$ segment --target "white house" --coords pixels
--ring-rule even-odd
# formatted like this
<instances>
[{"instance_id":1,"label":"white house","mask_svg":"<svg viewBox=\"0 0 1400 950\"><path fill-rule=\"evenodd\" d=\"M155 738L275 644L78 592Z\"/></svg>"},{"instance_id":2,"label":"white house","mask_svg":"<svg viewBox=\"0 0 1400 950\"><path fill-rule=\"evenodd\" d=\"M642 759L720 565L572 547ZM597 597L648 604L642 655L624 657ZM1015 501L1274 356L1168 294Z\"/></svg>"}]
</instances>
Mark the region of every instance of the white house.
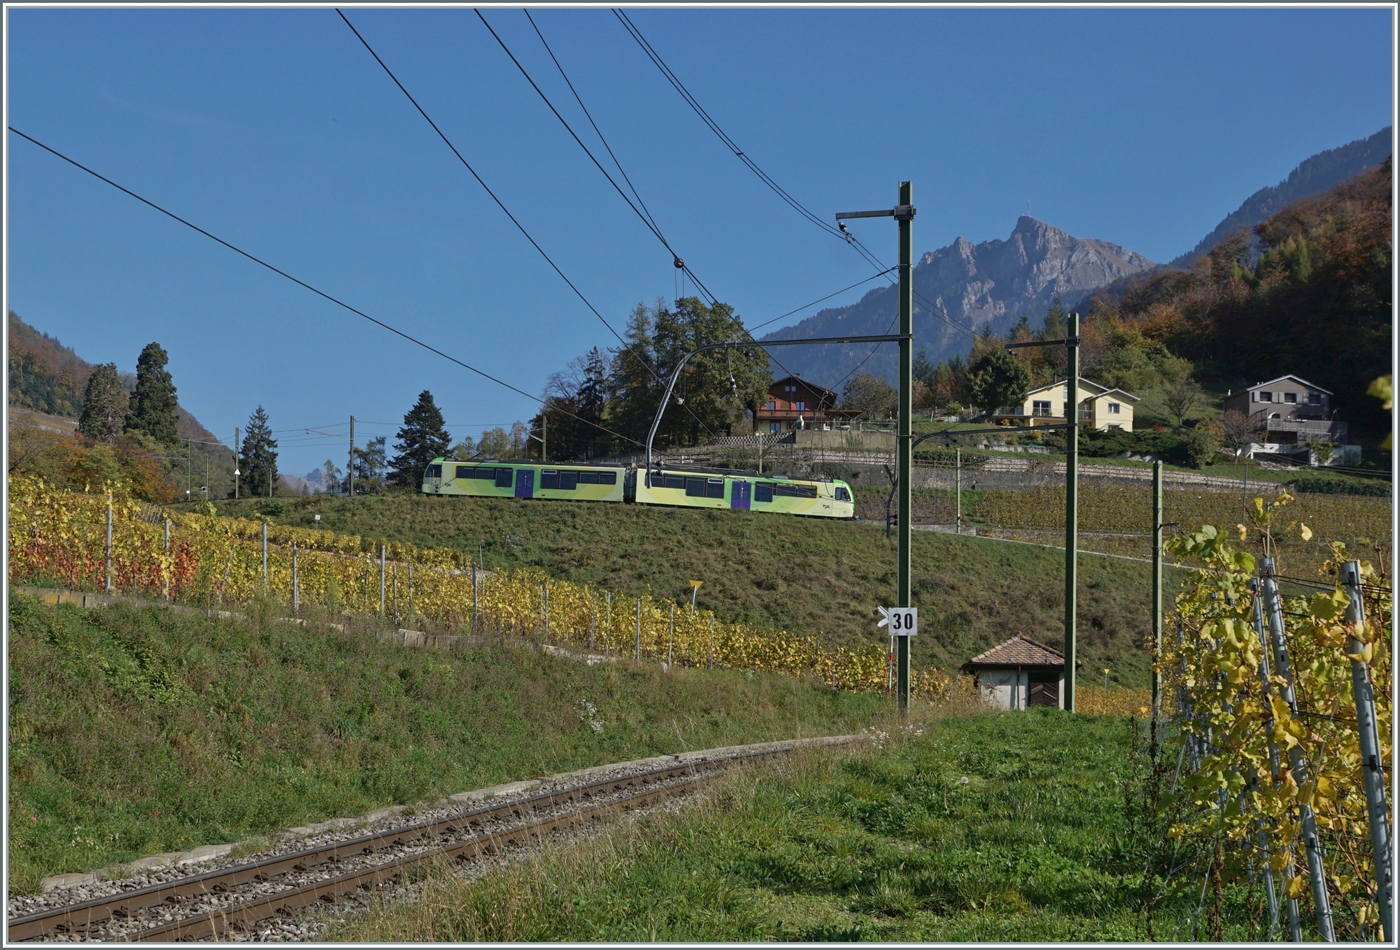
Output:
<instances>
[{"instance_id":1,"label":"white house","mask_svg":"<svg viewBox=\"0 0 1400 950\"><path fill-rule=\"evenodd\" d=\"M1120 389L1110 389L1081 377L1078 384L1079 404L1079 424L1101 430L1116 428L1132 432L1134 408L1141 398ZM994 414L994 421L1010 421L1026 425L1064 423L1066 416L1066 405L1069 387L1067 381L1059 381L1029 391L1020 407L1004 407Z\"/></svg>"},{"instance_id":2,"label":"white house","mask_svg":"<svg viewBox=\"0 0 1400 950\"><path fill-rule=\"evenodd\" d=\"M969 660L961 669L973 674L978 689L985 701L998 708L1014 710L1034 706L1063 707L1064 657L1059 651L1018 635Z\"/></svg>"}]
</instances>

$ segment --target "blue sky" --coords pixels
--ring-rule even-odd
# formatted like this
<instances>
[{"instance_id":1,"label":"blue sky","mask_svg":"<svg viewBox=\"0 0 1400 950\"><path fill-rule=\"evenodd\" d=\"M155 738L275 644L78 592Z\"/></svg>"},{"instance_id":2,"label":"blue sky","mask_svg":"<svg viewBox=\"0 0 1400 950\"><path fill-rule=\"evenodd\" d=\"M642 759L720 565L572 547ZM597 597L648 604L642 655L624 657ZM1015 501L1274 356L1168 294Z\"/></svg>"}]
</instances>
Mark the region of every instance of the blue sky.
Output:
<instances>
[{"instance_id":1,"label":"blue sky","mask_svg":"<svg viewBox=\"0 0 1400 950\"><path fill-rule=\"evenodd\" d=\"M899 179L915 183L915 251L1006 237L1024 211L1079 236L1109 240L1163 262L1188 249L1254 190L1278 182L1304 157L1370 135L1393 120L1393 15L1391 9L642 9L628 14L709 113L780 184L818 214L893 205ZM399 92L332 9L7 9L7 123L336 297L534 394L568 359L617 340L549 268ZM531 415L536 405L406 342L250 263L7 132L7 306L91 360L130 369L148 341L166 347L181 402L226 441L260 403L282 438L282 470L301 474L343 453L343 442L300 432L358 418L357 435L392 434L421 389L432 390L456 438ZM536 9L535 19L669 240L710 289L754 325L868 276L859 256L784 206L699 121L607 9ZM470 8L345 9L349 17L493 190L617 330L635 305L675 294L672 258L629 210L527 84ZM593 135L521 10L483 8L489 21L591 147ZM895 227L882 220L860 223L862 240L892 264Z\"/></svg>"}]
</instances>

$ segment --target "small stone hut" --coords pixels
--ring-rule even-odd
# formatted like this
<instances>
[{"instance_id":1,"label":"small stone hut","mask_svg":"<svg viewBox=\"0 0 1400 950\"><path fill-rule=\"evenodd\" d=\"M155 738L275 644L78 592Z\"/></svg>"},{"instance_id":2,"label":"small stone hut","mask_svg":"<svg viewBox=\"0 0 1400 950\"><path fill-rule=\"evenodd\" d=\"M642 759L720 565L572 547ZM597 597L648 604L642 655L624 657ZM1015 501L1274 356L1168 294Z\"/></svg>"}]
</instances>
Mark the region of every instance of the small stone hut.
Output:
<instances>
[{"instance_id":1,"label":"small stone hut","mask_svg":"<svg viewBox=\"0 0 1400 950\"><path fill-rule=\"evenodd\" d=\"M1062 652L1022 636L1017 635L975 657L963 665L962 670L972 674L983 699L997 708L1013 710L1036 706L1063 708L1064 658Z\"/></svg>"}]
</instances>

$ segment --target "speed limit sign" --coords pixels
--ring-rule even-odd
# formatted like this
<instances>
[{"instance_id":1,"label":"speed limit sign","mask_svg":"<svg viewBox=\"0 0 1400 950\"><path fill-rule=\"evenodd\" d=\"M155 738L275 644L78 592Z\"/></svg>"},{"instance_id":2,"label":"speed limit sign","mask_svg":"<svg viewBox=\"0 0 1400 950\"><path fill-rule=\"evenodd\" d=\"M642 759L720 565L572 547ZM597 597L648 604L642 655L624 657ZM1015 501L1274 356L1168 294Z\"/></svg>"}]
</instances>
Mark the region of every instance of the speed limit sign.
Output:
<instances>
[{"instance_id":1,"label":"speed limit sign","mask_svg":"<svg viewBox=\"0 0 1400 950\"><path fill-rule=\"evenodd\" d=\"M892 636L915 636L917 632L917 608L907 607L899 607L891 608L879 607L882 618L877 625L881 627L888 625Z\"/></svg>"}]
</instances>

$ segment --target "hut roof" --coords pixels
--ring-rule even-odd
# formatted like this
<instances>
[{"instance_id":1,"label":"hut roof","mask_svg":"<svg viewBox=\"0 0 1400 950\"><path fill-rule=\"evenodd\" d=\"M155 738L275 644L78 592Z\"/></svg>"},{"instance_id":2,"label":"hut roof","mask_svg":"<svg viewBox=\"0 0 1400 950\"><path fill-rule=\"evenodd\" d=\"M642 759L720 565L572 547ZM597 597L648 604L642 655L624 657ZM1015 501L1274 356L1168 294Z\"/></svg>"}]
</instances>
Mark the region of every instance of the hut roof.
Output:
<instances>
[{"instance_id":1,"label":"hut roof","mask_svg":"<svg viewBox=\"0 0 1400 950\"><path fill-rule=\"evenodd\" d=\"M1012 638L978 655L964 665L964 670L1011 667L1063 668L1065 661L1061 652L1017 634Z\"/></svg>"}]
</instances>

